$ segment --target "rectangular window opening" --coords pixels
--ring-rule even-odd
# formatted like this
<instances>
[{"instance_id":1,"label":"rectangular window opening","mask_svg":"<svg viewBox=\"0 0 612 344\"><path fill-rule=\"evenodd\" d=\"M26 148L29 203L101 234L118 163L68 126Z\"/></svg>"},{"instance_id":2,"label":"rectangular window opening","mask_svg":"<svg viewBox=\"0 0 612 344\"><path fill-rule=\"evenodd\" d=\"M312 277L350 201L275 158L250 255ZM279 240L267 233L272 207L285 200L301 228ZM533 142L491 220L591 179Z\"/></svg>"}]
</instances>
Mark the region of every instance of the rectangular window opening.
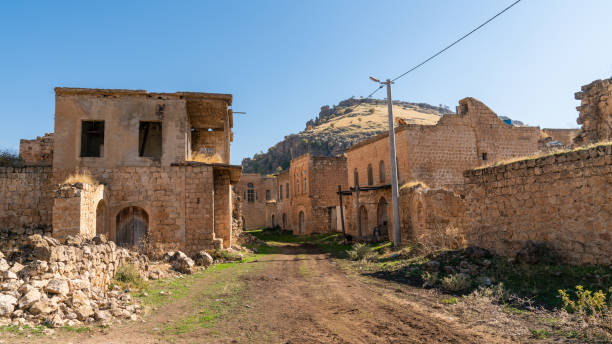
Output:
<instances>
[{"instance_id":1,"label":"rectangular window opening","mask_svg":"<svg viewBox=\"0 0 612 344\"><path fill-rule=\"evenodd\" d=\"M488 153L482 153L482 160L484 161L488 159L487 154Z\"/></svg>"},{"instance_id":2,"label":"rectangular window opening","mask_svg":"<svg viewBox=\"0 0 612 344\"><path fill-rule=\"evenodd\" d=\"M82 121L81 144L81 157L103 157L104 151L104 121Z\"/></svg>"},{"instance_id":3,"label":"rectangular window opening","mask_svg":"<svg viewBox=\"0 0 612 344\"><path fill-rule=\"evenodd\" d=\"M270 190L266 190L265 193L266 200L269 201L271 199L271 195Z\"/></svg>"},{"instance_id":4,"label":"rectangular window opening","mask_svg":"<svg viewBox=\"0 0 612 344\"><path fill-rule=\"evenodd\" d=\"M156 159L161 159L162 153L162 126L161 122L151 122L141 121L139 128L139 157L148 157Z\"/></svg>"}]
</instances>

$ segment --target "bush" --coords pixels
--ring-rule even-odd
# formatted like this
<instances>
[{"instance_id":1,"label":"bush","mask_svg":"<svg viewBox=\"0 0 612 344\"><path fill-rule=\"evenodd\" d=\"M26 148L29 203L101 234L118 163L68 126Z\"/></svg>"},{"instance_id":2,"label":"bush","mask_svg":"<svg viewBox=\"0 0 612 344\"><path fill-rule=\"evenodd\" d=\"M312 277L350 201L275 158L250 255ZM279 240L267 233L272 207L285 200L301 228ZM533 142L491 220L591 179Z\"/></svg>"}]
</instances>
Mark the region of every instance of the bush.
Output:
<instances>
[{"instance_id":1,"label":"bush","mask_svg":"<svg viewBox=\"0 0 612 344\"><path fill-rule=\"evenodd\" d=\"M600 290L594 293L590 290L586 290L579 284L575 289L576 300L573 300L566 290L560 290L558 291L563 303L563 307L570 313L576 313L587 316L602 315L608 311L608 306L606 302L606 294Z\"/></svg>"},{"instance_id":2,"label":"bush","mask_svg":"<svg viewBox=\"0 0 612 344\"><path fill-rule=\"evenodd\" d=\"M142 289L146 287L146 283L140 274L138 269L134 265L130 264L126 264L119 267L116 272L114 278L118 285L119 285L123 288L127 288Z\"/></svg>"},{"instance_id":3,"label":"bush","mask_svg":"<svg viewBox=\"0 0 612 344\"><path fill-rule=\"evenodd\" d=\"M356 243L355 245L354 243L352 250L347 251L348 256L352 260L369 260L373 259L376 255L367 244L363 243Z\"/></svg>"},{"instance_id":4,"label":"bush","mask_svg":"<svg viewBox=\"0 0 612 344\"><path fill-rule=\"evenodd\" d=\"M213 252L212 257L215 259L217 259L228 262L231 261L242 261L244 257L241 253L233 251L218 249L217 249Z\"/></svg>"},{"instance_id":5,"label":"bush","mask_svg":"<svg viewBox=\"0 0 612 344\"><path fill-rule=\"evenodd\" d=\"M471 287L472 282L469 276L465 274L455 274L442 278L441 283L443 288L448 291L453 292L457 292L465 290Z\"/></svg>"}]
</instances>

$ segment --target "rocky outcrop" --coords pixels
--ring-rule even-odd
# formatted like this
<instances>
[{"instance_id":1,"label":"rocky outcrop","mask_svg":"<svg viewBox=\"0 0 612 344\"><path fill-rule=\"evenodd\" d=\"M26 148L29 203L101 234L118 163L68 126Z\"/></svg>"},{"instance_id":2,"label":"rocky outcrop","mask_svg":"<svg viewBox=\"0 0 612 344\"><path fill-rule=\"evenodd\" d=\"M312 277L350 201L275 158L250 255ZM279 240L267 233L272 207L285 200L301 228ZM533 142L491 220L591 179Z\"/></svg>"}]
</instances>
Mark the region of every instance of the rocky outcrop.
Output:
<instances>
[{"instance_id":1,"label":"rocky outcrop","mask_svg":"<svg viewBox=\"0 0 612 344\"><path fill-rule=\"evenodd\" d=\"M310 153L315 156L335 156L341 154L352 145L388 130L386 122L382 123L370 121L359 117L367 116L373 113L373 108L378 108L386 112L386 101L376 99L360 99L350 98L342 101L333 107L323 106L320 112L316 118L307 122L305 130L297 134L285 136L284 140L271 147L266 153L256 154L251 158L245 158L242 163L244 173L258 173L263 174L274 173L287 168L291 160L306 153ZM410 115L404 116L410 123L410 118L415 118L422 114L426 114L439 116L451 112L448 108L433 106L422 103L414 103L395 101L394 106L409 110ZM337 122L343 118L348 120L341 122ZM361 104L367 104L367 106L361 106L355 107Z\"/></svg>"}]
</instances>

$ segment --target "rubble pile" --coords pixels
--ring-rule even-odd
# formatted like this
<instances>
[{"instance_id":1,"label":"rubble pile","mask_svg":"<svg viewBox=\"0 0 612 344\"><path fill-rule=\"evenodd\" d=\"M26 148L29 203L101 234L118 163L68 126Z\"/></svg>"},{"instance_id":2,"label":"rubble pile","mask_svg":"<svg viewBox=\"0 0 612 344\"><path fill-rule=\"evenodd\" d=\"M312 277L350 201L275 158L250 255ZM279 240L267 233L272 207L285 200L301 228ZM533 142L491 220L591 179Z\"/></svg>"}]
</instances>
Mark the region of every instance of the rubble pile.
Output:
<instances>
[{"instance_id":1,"label":"rubble pile","mask_svg":"<svg viewBox=\"0 0 612 344\"><path fill-rule=\"evenodd\" d=\"M51 237L35 234L27 237L26 243L17 250L13 247L0 254L0 325L46 324L55 327L67 325L71 326L96 322L106 323L115 318L137 319L140 312L140 306L132 303L130 294L116 286L112 291L108 289L118 268L126 263L133 266L145 277L149 262L146 256L119 247L102 236L95 237L91 240L86 240L78 236L69 236L63 244Z\"/></svg>"}]
</instances>

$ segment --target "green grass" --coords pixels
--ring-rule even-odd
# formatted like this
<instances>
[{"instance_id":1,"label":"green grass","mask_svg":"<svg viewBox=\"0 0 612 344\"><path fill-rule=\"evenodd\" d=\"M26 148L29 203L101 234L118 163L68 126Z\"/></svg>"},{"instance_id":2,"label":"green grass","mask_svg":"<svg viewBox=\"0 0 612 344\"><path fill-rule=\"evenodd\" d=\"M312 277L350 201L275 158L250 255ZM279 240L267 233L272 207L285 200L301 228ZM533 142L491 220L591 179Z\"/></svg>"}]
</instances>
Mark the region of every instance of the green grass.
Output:
<instances>
[{"instance_id":1,"label":"green grass","mask_svg":"<svg viewBox=\"0 0 612 344\"><path fill-rule=\"evenodd\" d=\"M458 303L458 299L455 297L449 297L451 298L446 298L441 300L441 303L444 304L449 305L453 305Z\"/></svg>"},{"instance_id":2,"label":"green grass","mask_svg":"<svg viewBox=\"0 0 612 344\"><path fill-rule=\"evenodd\" d=\"M531 332L532 336L536 339L545 339L549 337L552 333L547 330L543 329L532 329Z\"/></svg>"},{"instance_id":3,"label":"green grass","mask_svg":"<svg viewBox=\"0 0 612 344\"><path fill-rule=\"evenodd\" d=\"M313 245L326 252L330 253L336 257L345 257L347 250L351 249L351 245L338 245L337 242L342 238L342 234L338 233L330 233L300 236L295 236L289 231L264 229L248 231L247 232L266 242L270 248L279 245L287 244L308 245Z\"/></svg>"},{"instance_id":4,"label":"green grass","mask_svg":"<svg viewBox=\"0 0 612 344\"><path fill-rule=\"evenodd\" d=\"M25 325L21 326L17 325L7 325L3 326L0 326L0 333L11 333L21 335L27 335L31 334L36 335L42 335L43 331L48 328L43 325L37 325L33 326L29 325Z\"/></svg>"},{"instance_id":5,"label":"green grass","mask_svg":"<svg viewBox=\"0 0 612 344\"><path fill-rule=\"evenodd\" d=\"M208 286L195 297L194 301L196 305L193 313L184 316L167 325L163 330L163 334L171 336L189 333L204 328L213 328L218 321L223 317L233 314L238 307L243 304L244 293L246 286L240 277L248 272L252 272L253 269L264 268L247 264L229 263L215 265L201 274L218 274L216 282ZM251 257L251 261L257 258Z\"/></svg>"}]
</instances>

